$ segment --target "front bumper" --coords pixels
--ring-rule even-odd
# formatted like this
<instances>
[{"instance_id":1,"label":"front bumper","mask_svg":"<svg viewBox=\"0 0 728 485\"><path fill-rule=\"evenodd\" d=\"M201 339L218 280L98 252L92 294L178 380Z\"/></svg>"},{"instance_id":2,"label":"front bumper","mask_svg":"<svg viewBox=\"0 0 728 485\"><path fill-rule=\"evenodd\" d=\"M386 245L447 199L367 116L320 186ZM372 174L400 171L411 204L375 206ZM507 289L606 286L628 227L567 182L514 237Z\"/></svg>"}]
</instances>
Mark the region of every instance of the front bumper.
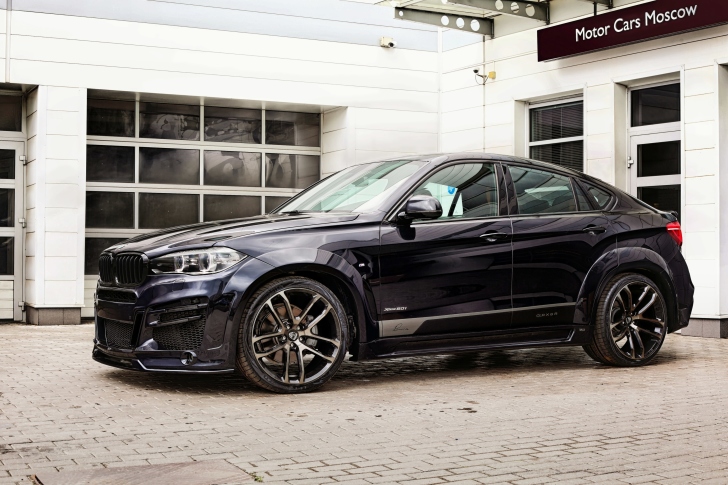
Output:
<instances>
[{"instance_id":1,"label":"front bumper","mask_svg":"<svg viewBox=\"0 0 728 485\"><path fill-rule=\"evenodd\" d=\"M194 373L224 373L234 371L237 342L237 324L246 292L260 275L271 270L271 266L250 257L230 271L209 275L151 275L140 287L126 288L98 285L96 290L94 346L92 356L95 361L114 367L142 371Z\"/></svg>"}]
</instances>

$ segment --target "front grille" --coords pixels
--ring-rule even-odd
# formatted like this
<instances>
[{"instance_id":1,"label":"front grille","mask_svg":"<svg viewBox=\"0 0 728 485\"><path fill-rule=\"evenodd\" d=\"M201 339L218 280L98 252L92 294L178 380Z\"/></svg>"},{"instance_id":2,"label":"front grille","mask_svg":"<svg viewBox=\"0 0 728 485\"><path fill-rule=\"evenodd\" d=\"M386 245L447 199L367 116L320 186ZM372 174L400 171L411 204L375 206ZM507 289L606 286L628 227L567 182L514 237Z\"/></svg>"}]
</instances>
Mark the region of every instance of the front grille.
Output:
<instances>
[{"instance_id":1,"label":"front grille","mask_svg":"<svg viewBox=\"0 0 728 485\"><path fill-rule=\"evenodd\" d=\"M137 254L126 254L122 253L115 257L115 272L118 283L122 285L137 285L143 282L146 277L146 265L141 255Z\"/></svg>"},{"instance_id":2,"label":"front grille","mask_svg":"<svg viewBox=\"0 0 728 485\"><path fill-rule=\"evenodd\" d=\"M102 254L99 259L99 267L100 281L113 284L114 280L112 258L111 254Z\"/></svg>"},{"instance_id":3,"label":"front grille","mask_svg":"<svg viewBox=\"0 0 728 485\"><path fill-rule=\"evenodd\" d=\"M122 303L136 303L136 295L133 293L128 291L108 290L101 289L97 291L97 296L99 300Z\"/></svg>"},{"instance_id":4,"label":"front grille","mask_svg":"<svg viewBox=\"0 0 728 485\"><path fill-rule=\"evenodd\" d=\"M103 321L105 332L106 342L109 347L120 349L131 349L132 345L131 341L132 337L133 325L131 322L123 322L105 319Z\"/></svg>"},{"instance_id":5,"label":"front grille","mask_svg":"<svg viewBox=\"0 0 728 485\"><path fill-rule=\"evenodd\" d=\"M153 331L153 338L159 345L161 350L195 350L200 348L203 340L205 325L206 320L202 319L196 321L156 328Z\"/></svg>"},{"instance_id":6,"label":"front grille","mask_svg":"<svg viewBox=\"0 0 728 485\"><path fill-rule=\"evenodd\" d=\"M100 280L105 283L112 283L127 286L133 286L141 284L146 279L147 273L147 265L142 255L133 253L123 253L115 255L104 253L99 257L99 272Z\"/></svg>"}]
</instances>

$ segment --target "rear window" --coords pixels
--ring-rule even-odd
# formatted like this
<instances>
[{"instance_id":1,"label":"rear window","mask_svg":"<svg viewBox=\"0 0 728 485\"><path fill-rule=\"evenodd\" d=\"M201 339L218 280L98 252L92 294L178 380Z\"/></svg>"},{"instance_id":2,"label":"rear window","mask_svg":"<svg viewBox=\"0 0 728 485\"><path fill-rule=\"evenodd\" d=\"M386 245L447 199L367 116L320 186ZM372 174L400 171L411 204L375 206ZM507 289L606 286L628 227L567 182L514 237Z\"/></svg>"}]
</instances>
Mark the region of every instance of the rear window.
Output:
<instances>
[{"instance_id":1,"label":"rear window","mask_svg":"<svg viewBox=\"0 0 728 485\"><path fill-rule=\"evenodd\" d=\"M586 190L586 195L594 205L600 209L604 209L609 206L612 199L612 194L603 189L602 189L591 183L582 181L583 186Z\"/></svg>"},{"instance_id":2,"label":"rear window","mask_svg":"<svg viewBox=\"0 0 728 485\"><path fill-rule=\"evenodd\" d=\"M530 168L516 167L510 167L511 176L515 186L518 205L520 214L532 214L576 212L576 203L569 178L558 174Z\"/></svg>"}]
</instances>

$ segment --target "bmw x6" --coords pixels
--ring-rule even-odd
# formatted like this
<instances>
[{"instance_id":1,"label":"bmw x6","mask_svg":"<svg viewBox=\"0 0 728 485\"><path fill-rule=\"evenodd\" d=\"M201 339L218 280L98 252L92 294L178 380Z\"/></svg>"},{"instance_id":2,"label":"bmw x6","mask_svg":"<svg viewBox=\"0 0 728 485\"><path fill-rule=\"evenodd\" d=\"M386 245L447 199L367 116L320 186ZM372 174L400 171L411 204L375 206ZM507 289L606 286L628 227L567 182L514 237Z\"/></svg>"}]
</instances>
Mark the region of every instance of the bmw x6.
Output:
<instances>
[{"instance_id":1,"label":"bmw x6","mask_svg":"<svg viewBox=\"0 0 728 485\"><path fill-rule=\"evenodd\" d=\"M428 155L357 165L325 178L266 215L176 227L136 237L104 250L99 259L99 279L96 291L94 360L109 365L133 370L196 373L242 372L249 380L270 391L292 393L315 390L331 379L348 354L351 360L543 346L581 345L590 357L609 366L642 366L654 360L667 335L688 325L695 291L681 250L682 236L677 214L660 211L595 178L551 164L499 155L465 153Z\"/></svg>"}]
</instances>

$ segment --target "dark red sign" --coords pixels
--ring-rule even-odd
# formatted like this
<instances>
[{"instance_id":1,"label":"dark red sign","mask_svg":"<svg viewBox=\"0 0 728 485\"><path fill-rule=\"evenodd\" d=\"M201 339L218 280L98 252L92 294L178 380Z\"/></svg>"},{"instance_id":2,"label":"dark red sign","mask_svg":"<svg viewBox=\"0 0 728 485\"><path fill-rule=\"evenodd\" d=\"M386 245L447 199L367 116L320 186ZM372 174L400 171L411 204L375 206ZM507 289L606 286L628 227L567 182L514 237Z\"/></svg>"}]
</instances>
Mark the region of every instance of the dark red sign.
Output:
<instances>
[{"instance_id":1,"label":"dark red sign","mask_svg":"<svg viewBox=\"0 0 728 485\"><path fill-rule=\"evenodd\" d=\"M655 1L621 9L613 10L581 20L542 29L538 31L538 61L547 61L682 33L728 23L728 0L655 0Z\"/></svg>"}]
</instances>

